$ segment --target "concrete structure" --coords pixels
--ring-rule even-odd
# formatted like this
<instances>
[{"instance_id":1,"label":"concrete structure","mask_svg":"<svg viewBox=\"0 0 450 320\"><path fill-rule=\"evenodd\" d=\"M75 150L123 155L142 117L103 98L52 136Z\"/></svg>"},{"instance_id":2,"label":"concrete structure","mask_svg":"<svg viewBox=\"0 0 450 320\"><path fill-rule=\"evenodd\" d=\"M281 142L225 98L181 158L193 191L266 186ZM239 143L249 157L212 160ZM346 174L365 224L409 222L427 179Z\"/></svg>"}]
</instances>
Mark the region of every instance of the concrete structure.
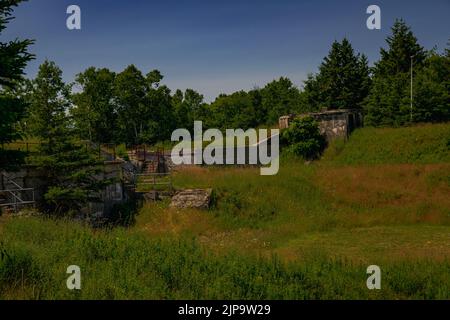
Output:
<instances>
[{"instance_id":1,"label":"concrete structure","mask_svg":"<svg viewBox=\"0 0 450 320\"><path fill-rule=\"evenodd\" d=\"M319 112L296 115L293 114L280 117L279 120L279 128L282 129L288 128L293 119L309 116L313 117L319 124L319 128L322 134L326 137L327 141L337 138L347 138L354 129L363 126L363 115L361 110L357 109L338 109L336 110L330 110Z\"/></svg>"},{"instance_id":2,"label":"concrete structure","mask_svg":"<svg viewBox=\"0 0 450 320\"><path fill-rule=\"evenodd\" d=\"M96 177L98 180L109 179L114 181L103 190L101 196L101 202L91 203L80 213L94 217L99 217L108 216L112 211L115 204L124 203L127 199L127 195L123 183L123 176L122 169L123 161L104 161L103 172ZM2 190L7 190L20 188L24 188L27 192L21 192L20 197L26 202L42 200L45 190L41 172L36 167L27 165L15 172L9 172L5 173L9 179L5 179L5 176L0 175L0 195L2 195ZM13 199L5 199L10 203Z\"/></svg>"}]
</instances>

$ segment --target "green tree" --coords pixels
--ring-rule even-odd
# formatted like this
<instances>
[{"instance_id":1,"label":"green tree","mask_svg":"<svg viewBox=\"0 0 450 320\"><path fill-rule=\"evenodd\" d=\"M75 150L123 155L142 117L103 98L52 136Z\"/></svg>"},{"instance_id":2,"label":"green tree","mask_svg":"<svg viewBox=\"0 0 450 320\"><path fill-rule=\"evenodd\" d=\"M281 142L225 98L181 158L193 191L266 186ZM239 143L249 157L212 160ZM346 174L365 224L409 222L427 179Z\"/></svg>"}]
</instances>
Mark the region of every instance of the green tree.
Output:
<instances>
[{"instance_id":1,"label":"green tree","mask_svg":"<svg viewBox=\"0 0 450 320\"><path fill-rule=\"evenodd\" d=\"M403 20L396 20L392 29L392 35L388 37L386 41L388 45L387 49L382 48L380 52L382 58L375 65L373 72L373 84L369 95L365 104L366 114L365 120L368 125L392 125L397 126L410 122L410 93L411 59L413 60L414 66L414 74L419 73L423 66L426 58L426 53L422 46L419 45L417 39ZM417 122L421 119L413 119Z\"/></svg>"},{"instance_id":2,"label":"green tree","mask_svg":"<svg viewBox=\"0 0 450 320\"><path fill-rule=\"evenodd\" d=\"M30 40L16 40L5 43L0 41L0 146L21 137L16 125L25 114L26 104L23 99L17 98L16 91L20 83L23 79L23 71L27 63L35 57L28 52L28 47L34 42ZM12 15L13 9L23 0L9 0L7 1L0 1L0 34L5 29L7 24L13 19ZM4 168L9 165L10 160L14 159L9 152L0 150L0 168Z\"/></svg>"},{"instance_id":3,"label":"green tree","mask_svg":"<svg viewBox=\"0 0 450 320\"><path fill-rule=\"evenodd\" d=\"M128 144L136 144L141 142L140 138L143 132L146 119L145 114L145 100L147 88L147 82L140 70L133 65L130 65L123 71L117 75L114 86L117 103L119 139Z\"/></svg>"},{"instance_id":4,"label":"green tree","mask_svg":"<svg viewBox=\"0 0 450 320\"><path fill-rule=\"evenodd\" d=\"M413 84L414 88L414 97L413 118L416 121L425 121L429 122L450 121L450 56L444 54L440 55L433 52L427 58L424 63L424 66L417 74Z\"/></svg>"},{"instance_id":5,"label":"green tree","mask_svg":"<svg viewBox=\"0 0 450 320\"><path fill-rule=\"evenodd\" d=\"M140 135L140 141L147 143L152 143L169 139L176 124L176 119L174 119L174 115L171 92L167 86L159 84L163 77L156 69L147 75L147 89L143 108L142 115L146 122L144 125ZM153 76L157 74L157 78ZM155 79L159 79L156 83Z\"/></svg>"},{"instance_id":6,"label":"green tree","mask_svg":"<svg viewBox=\"0 0 450 320\"><path fill-rule=\"evenodd\" d=\"M204 100L204 96L192 89L186 89L184 93L180 90L177 90L172 98L173 100L174 115L176 119L176 126L179 128L185 128L191 131L193 130L193 125L194 121L198 120L202 120L208 123L210 119L203 119L207 115L202 112L205 106Z\"/></svg>"},{"instance_id":7,"label":"green tree","mask_svg":"<svg viewBox=\"0 0 450 320\"><path fill-rule=\"evenodd\" d=\"M325 138L321 134L317 122L312 117L306 116L308 117L297 118L293 120L288 128L284 129L281 133L281 143L286 148L286 152L294 155L303 157L305 159L313 159L318 157L323 150L326 144Z\"/></svg>"},{"instance_id":8,"label":"green tree","mask_svg":"<svg viewBox=\"0 0 450 320\"><path fill-rule=\"evenodd\" d=\"M117 116L115 105L114 87L115 75L116 74L107 69L98 69L91 67L76 76L75 85L79 87L80 91L74 94L72 98L74 106L71 110L78 133L81 138L100 143L108 143L113 142L115 133Z\"/></svg>"},{"instance_id":9,"label":"green tree","mask_svg":"<svg viewBox=\"0 0 450 320\"><path fill-rule=\"evenodd\" d=\"M160 83L163 77L158 70L152 70L145 76L134 65L130 65L123 71L117 75L115 82L115 95L117 104L118 126L118 138L123 142L129 144L152 143L170 138L171 133L176 124L174 118L174 114L170 89L166 86Z\"/></svg>"},{"instance_id":10,"label":"green tree","mask_svg":"<svg viewBox=\"0 0 450 320\"><path fill-rule=\"evenodd\" d=\"M331 49L328 55L320 65L318 74L314 76L311 74L305 82L305 88L307 103L311 106L309 109L317 110L322 109L338 109L361 108L364 100L368 94L370 86L370 80L368 62L366 56L355 53L349 41L345 37L341 43L335 41L332 45Z\"/></svg>"},{"instance_id":11,"label":"green tree","mask_svg":"<svg viewBox=\"0 0 450 320\"><path fill-rule=\"evenodd\" d=\"M0 41L0 86L14 87L16 81L22 79L24 69L29 61L35 57L28 52L28 47L34 42L31 40L16 40L6 43ZM25 0L2 0L0 3L0 34L6 27L6 25L15 17L12 17L13 8Z\"/></svg>"},{"instance_id":12,"label":"green tree","mask_svg":"<svg viewBox=\"0 0 450 320\"><path fill-rule=\"evenodd\" d=\"M300 93L297 87L294 86L290 79L282 77L269 83L261 90L262 99L261 106L266 116L265 122L268 124L272 124L277 123L280 116L292 113L296 113L299 112L300 106Z\"/></svg>"},{"instance_id":13,"label":"green tree","mask_svg":"<svg viewBox=\"0 0 450 320\"><path fill-rule=\"evenodd\" d=\"M30 120L33 124L32 129L34 135L40 139L39 154L30 158L30 162L40 170L45 183L44 200L41 207L46 212L60 215L70 212L77 212L89 202L100 201L100 191L108 181L98 181L95 176L101 172L101 162L90 153L87 146L77 143L67 111L70 105L70 88L62 80L62 72L53 62L45 61L39 68L38 76L32 82L33 87L30 96Z\"/></svg>"},{"instance_id":14,"label":"green tree","mask_svg":"<svg viewBox=\"0 0 450 320\"><path fill-rule=\"evenodd\" d=\"M246 129L254 127L257 125L255 117L255 111L252 96L243 90L229 95L220 95L210 106L210 113L212 118L208 126L222 129L233 128L239 128Z\"/></svg>"}]
</instances>

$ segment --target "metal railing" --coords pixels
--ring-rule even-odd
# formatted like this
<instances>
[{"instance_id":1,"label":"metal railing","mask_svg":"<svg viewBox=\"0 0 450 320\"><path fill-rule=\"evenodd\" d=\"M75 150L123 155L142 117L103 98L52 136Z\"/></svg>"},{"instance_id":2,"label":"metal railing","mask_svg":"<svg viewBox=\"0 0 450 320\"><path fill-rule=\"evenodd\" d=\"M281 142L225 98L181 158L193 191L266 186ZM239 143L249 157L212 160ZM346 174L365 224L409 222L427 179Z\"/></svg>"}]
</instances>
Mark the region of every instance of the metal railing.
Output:
<instances>
[{"instance_id":1,"label":"metal railing","mask_svg":"<svg viewBox=\"0 0 450 320\"><path fill-rule=\"evenodd\" d=\"M136 174L135 177L136 192L143 192L143 193L147 192L166 191L170 191L170 192L174 190L173 186L172 177L170 173L148 173L144 174Z\"/></svg>"},{"instance_id":2,"label":"metal railing","mask_svg":"<svg viewBox=\"0 0 450 320\"><path fill-rule=\"evenodd\" d=\"M34 188L23 188L5 173L1 172L0 174L3 181L3 185L11 184L13 188L0 189L0 193L10 198L4 198L4 202L0 202L0 207L11 207L14 209L14 213L18 211L19 207L32 204L34 207L35 201L35 192ZM27 194L31 194L31 199L29 200L24 198Z\"/></svg>"}]
</instances>

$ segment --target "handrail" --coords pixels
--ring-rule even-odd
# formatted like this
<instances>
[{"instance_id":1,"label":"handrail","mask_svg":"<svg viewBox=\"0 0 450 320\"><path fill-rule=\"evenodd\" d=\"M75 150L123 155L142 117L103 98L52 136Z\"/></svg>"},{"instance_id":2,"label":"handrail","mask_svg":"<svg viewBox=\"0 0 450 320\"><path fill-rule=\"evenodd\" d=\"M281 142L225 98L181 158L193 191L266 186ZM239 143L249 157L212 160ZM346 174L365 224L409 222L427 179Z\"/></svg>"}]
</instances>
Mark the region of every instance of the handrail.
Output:
<instances>
[{"instance_id":1,"label":"handrail","mask_svg":"<svg viewBox=\"0 0 450 320\"><path fill-rule=\"evenodd\" d=\"M5 172L1 172L1 176L2 175L6 178L7 182L11 183L19 189L23 189L23 188L10 178Z\"/></svg>"},{"instance_id":2,"label":"handrail","mask_svg":"<svg viewBox=\"0 0 450 320\"><path fill-rule=\"evenodd\" d=\"M24 188L20 189L0 189L0 192L8 192L23 191L30 191L35 189L33 188Z\"/></svg>"},{"instance_id":3,"label":"handrail","mask_svg":"<svg viewBox=\"0 0 450 320\"><path fill-rule=\"evenodd\" d=\"M15 211L17 212L17 209L19 205L33 204L35 203L35 199L34 188L24 188L18 184L8 175L4 172L0 172L0 175L6 179L6 183L9 183L15 186L18 189L0 189L0 192L7 194L13 198L10 200L14 202L2 203L1 202L0 207L4 207L13 206ZM32 194L32 200L24 200L17 194L15 193L21 193L26 192L31 190Z\"/></svg>"},{"instance_id":4,"label":"handrail","mask_svg":"<svg viewBox=\"0 0 450 320\"><path fill-rule=\"evenodd\" d=\"M8 191L8 193L12 195L15 199L19 200L20 203L21 201L21 203L25 201L23 200L19 197L19 196L15 194L15 191L23 191L19 189L19 190L12 191Z\"/></svg>"}]
</instances>

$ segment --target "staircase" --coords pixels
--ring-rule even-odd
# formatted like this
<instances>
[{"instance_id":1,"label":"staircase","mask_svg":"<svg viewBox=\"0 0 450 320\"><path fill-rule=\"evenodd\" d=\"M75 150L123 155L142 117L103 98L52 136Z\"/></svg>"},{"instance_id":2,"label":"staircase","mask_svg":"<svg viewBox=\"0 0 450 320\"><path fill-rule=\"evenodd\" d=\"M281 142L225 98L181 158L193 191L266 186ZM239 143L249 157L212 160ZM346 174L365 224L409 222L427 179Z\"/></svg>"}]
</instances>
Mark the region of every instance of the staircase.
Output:
<instances>
[{"instance_id":1,"label":"staircase","mask_svg":"<svg viewBox=\"0 0 450 320\"><path fill-rule=\"evenodd\" d=\"M1 180L0 191L0 209L5 208L16 212L22 207L28 205L35 205L35 197L34 188L25 188L21 186L17 183L9 176L5 172L1 172L0 175Z\"/></svg>"},{"instance_id":2,"label":"staircase","mask_svg":"<svg viewBox=\"0 0 450 320\"><path fill-rule=\"evenodd\" d=\"M143 169L144 170L142 170L144 174L147 173L147 174L152 173L157 173L158 171L158 163L155 161L146 161L144 164Z\"/></svg>"}]
</instances>

